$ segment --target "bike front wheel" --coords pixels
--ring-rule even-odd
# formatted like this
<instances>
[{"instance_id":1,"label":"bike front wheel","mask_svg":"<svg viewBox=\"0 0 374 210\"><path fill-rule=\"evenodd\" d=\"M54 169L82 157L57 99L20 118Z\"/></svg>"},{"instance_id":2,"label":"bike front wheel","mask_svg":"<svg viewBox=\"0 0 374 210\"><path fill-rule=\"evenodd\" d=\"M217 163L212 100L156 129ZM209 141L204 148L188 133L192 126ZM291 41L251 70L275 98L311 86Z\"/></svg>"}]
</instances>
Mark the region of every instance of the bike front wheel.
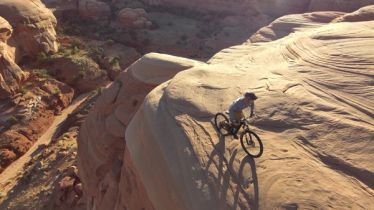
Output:
<instances>
[{"instance_id":1,"label":"bike front wheel","mask_svg":"<svg viewBox=\"0 0 374 210\"><path fill-rule=\"evenodd\" d=\"M217 113L215 116L215 125L217 129L221 134L225 136L229 134L230 133L228 129L229 129L227 123L228 125L229 121L227 117L223 114L221 113Z\"/></svg>"},{"instance_id":2,"label":"bike front wheel","mask_svg":"<svg viewBox=\"0 0 374 210\"><path fill-rule=\"evenodd\" d=\"M252 157L257 158L261 156L263 152L263 145L261 140L257 134L252 131L248 130L245 130L245 131L241 133L240 140L241 140L241 144L243 148L248 155Z\"/></svg>"}]
</instances>

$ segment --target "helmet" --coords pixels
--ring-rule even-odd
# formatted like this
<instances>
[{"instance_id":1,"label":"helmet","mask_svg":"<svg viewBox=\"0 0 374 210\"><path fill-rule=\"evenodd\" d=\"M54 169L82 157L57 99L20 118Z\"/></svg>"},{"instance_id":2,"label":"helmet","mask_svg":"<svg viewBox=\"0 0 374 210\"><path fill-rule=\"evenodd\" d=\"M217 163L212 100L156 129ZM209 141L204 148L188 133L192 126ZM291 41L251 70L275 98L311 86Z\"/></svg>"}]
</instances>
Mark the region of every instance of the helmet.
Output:
<instances>
[{"instance_id":1,"label":"helmet","mask_svg":"<svg viewBox=\"0 0 374 210\"><path fill-rule=\"evenodd\" d=\"M248 98L252 100L256 100L257 98L257 97L253 92L249 91L247 91L244 95L245 98Z\"/></svg>"}]
</instances>

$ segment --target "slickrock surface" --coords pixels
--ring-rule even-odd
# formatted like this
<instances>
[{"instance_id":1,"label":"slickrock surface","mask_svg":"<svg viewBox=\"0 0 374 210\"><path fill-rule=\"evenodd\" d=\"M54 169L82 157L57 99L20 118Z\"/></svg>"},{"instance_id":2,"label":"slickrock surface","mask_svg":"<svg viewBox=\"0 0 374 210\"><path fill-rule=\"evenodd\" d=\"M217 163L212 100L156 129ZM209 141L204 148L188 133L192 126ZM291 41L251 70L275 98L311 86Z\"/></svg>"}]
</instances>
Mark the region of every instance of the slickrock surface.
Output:
<instances>
[{"instance_id":1,"label":"slickrock surface","mask_svg":"<svg viewBox=\"0 0 374 210\"><path fill-rule=\"evenodd\" d=\"M340 1L332 0L311 0L308 9L308 11L333 11L352 12L362 7L374 4L374 0L338 0Z\"/></svg>"},{"instance_id":2,"label":"slickrock surface","mask_svg":"<svg viewBox=\"0 0 374 210\"><path fill-rule=\"evenodd\" d=\"M205 66L197 66L179 73L171 80L155 88L146 98L126 130L126 144L150 199L156 209L305 209L311 208L326 209L370 209L374 204L374 163L372 155L374 151L374 108L374 96L373 92L374 64L373 46L374 42L374 20L362 22L353 22L331 23L314 29L292 34L276 41L235 46L222 51L214 56ZM219 135L213 124L213 117L215 113L226 110L236 98L242 96L246 90L253 90L259 97L256 103L257 118L253 119L251 128L262 138L265 150L261 158L255 159L248 157L237 140Z\"/></svg>"},{"instance_id":3,"label":"slickrock surface","mask_svg":"<svg viewBox=\"0 0 374 210\"><path fill-rule=\"evenodd\" d=\"M108 89L104 90L102 94L97 101L95 106L85 120L81 128L78 139L78 159L77 159L79 171L87 204L89 209L154 209L152 202L149 199L145 188L136 169L126 146L125 133L127 127L148 93L158 85L172 78L179 72L189 68L204 64L199 62L177 57L160 54L152 53L144 56L125 71L120 74Z\"/></svg>"},{"instance_id":4,"label":"slickrock surface","mask_svg":"<svg viewBox=\"0 0 374 210\"><path fill-rule=\"evenodd\" d=\"M342 12L312 12L314 13L297 14L287 15L279 18L274 21L268 26L262 28L252 35L248 41L252 43L259 42L267 42L276 40L287 36L292 33L299 31L303 31L318 28L329 23L334 20L346 14Z\"/></svg>"},{"instance_id":5,"label":"slickrock surface","mask_svg":"<svg viewBox=\"0 0 374 210\"><path fill-rule=\"evenodd\" d=\"M47 54L57 52L56 32L55 32L54 28L57 22L51 11L46 8L40 1L8 0L2 0L0 3L0 38L0 56L1 60L0 65L0 89L0 99L6 98L16 91L19 82L24 79L24 74L17 64L22 56L36 57L38 53L43 52Z\"/></svg>"}]
</instances>

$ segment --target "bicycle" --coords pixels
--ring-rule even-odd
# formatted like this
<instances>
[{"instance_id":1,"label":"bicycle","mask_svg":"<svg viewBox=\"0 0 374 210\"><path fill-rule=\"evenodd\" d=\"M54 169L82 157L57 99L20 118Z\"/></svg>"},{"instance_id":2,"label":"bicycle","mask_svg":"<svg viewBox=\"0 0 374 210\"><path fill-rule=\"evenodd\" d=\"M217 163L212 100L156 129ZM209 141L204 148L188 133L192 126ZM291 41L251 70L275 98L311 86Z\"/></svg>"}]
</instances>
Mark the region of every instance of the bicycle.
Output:
<instances>
[{"instance_id":1,"label":"bicycle","mask_svg":"<svg viewBox=\"0 0 374 210\"><path fill-rule=\"evenodd\" d=\"M257 158L261 156L263 152L263 145L261 140L257 134L253 131L249 129L247 122L247 120L249 116L240 120L240 124L238 126L234 126L233 129L230 129L228 117L222 113L218 112L215 116L215 125L218 131L224 136L232 135L236 135L242 126L244 130L241 134L240 137L241 144L243 148L248 155L252 157Z\"/></svg>"}]
</instances>

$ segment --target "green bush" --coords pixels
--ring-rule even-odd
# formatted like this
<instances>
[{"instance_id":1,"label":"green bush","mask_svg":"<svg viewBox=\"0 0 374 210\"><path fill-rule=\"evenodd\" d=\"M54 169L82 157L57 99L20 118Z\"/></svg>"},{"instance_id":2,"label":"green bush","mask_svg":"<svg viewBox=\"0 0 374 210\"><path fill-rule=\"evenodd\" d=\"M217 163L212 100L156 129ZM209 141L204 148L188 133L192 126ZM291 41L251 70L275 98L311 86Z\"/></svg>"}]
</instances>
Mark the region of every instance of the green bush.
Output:
<instances>
[{"instance_id":1,"label":"green bush","mask_svg":"<svg viewBox=\"0 0 374 210\"><path fill-rule=\"evenodd\" d=\"M57 95L61 93L60 89L57 87L55 89L55 94Z\"/></svg>"},{"instance_id":2,"label":"green bush","mask_svg":"<svg viewBox=\"0 0 374 210\"><path fill-rule=\"evenodd\" d=\"M120 64L119 63L120 57L121 56L117 55L110 61L110 63L112 66Z\"/></svg>"},{"instance_id":3,"label":"green bush","mask_svg":"<svg viewBox=\"0 0 374 210\"><path fill-rule=\"evenodd\" d=\"M86 72L84 71L80 71L79 74L80 77L84 78L86 76Z\"/></svg>"},{"instance_id":4,"label":"green bush","mask_svg":"<svg viewBox=\"0 0 374 210\"><path fill-rule=\"evenodd\" d=\"M103 88L104 87L101 86L97 87L97 90L98 94L101 94L103 90Z\"/></svg>"},{"instance_id":5,"label":"green bush","mask_svg":"<svg viewBox=\"0 0 374 210\"><path fill-rule=\"evenodd\" d=\"M106 76L107 75L107 71L105 70L101 70L101 74L102 76Z\"/></svg>"},{"instance_id":6,"label":"green bush","mask_svg":"<svg viewBox=\"0 0 374 210\"><path fill-rule=\"evenodd\" d=\"M40 52L37 57L37 61L39 62L43 62L47 61L48 58L47 57L45 53L41 52Z\"/></svg>"},{"instance_id":7,"label":"green bush","mask_svg":"<svg viewBox=\"0 0 374 210\"><path fill-rule=\"evenodd\" d=\"M58 52L61 53L66 53L67 52L65 46L64 48L61 44L58 48Z\"/></svg>"},{"instance_id":8,"label":"green bush","mask_svg":"<svg viewBox=\"0 0 374 210\"><path fill-rule=\"evenodd\" d=\"M24 93L25 95L27 91L23 88L25 87L19 86L19 92L24 95Z\"/></svg>"},{"instance_id":9,"label":"green bush","mask_svg":"<svg viewBox=\"0 0 374 210\"><path fill-rule=\"evenodd\" d=\"M108 39L106 42L106 44L111 45L115 44L113 43L115 42L111 39Z\"/></svg>"},{"instance_id":10,"label":"green bush","mask_svg":"<svg viewBox=\"0 0 374 210\"><path fill-rule=\"evenodd\" d=\"M35 71L36 73L39 77L45 78L48 78L49 76L49 74L48 74L46 69L33 69L34 73Z\"/></svg>"},{"instance_id":11,"label":"green bush","mask_svg":"<svg viewBox=\"0 0 374 210\"><path fill-rule=\"evenodd\" d=\"M73 55L79 52L79 48L78 50L77 46L73 46L75 47L71 50L71 54L73 54Z\"/></svg>"},{"instance_id":12,"label":"green bush","mask_svg":"<svg viewBox=\"0 0 374 210\"><path fill-rule=\"evenodd\" d=\"M81 43L80 39L76 38L74 38L72 42L72 47L79 46Z\"/></svg>"},{"instance_id":13,"label":"green bush","mask_svg":"<svg viewBox=\"0 0 374 210\"><path fill-rule=\"evenodd\" d=\"M18 119L14 116L12 116L8 119L11 124L17 124L18 123Z\"/></svg>"},{"instance_id":14,"label":"green bush","mask_svg":"<svg viewBox=\"0 0 374 210\"><path fill-rule=\"evenodd\" d=\"M31 82L27 82L26 85L28 87L32 86L32 83Z\"/></svg>"}]
</instances>

